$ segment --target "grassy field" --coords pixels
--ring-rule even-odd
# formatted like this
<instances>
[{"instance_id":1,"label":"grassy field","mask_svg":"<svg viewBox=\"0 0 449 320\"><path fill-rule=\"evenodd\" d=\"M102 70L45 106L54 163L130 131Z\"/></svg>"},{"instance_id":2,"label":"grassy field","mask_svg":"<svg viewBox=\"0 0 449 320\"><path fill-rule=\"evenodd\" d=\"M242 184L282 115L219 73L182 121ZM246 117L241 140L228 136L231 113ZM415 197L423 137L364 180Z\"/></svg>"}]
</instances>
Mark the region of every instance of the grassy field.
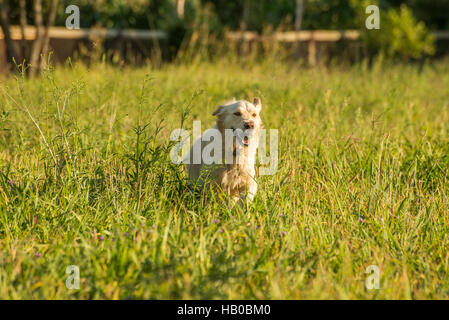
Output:
<instances>
[{"instance_id":1,"label":"grassy field","mask_svg":"<svg viewBox=\"0 0 449 320\"><path fill-rule=\"evenodd\" d=\"M165 67L161 69L118 69L99 64L88 69L80 65L48 71L40 79L2 79L0 88L0 298L99 299L133 298L158 299L349 299L449 299L449 183L449 61L426 65L420 70L415 66L374 64L371 69L362 64L346 68L341 67L308 69L268 62L244 67L223 61L215 65L203 63ZM170 131L181 126L191 128L193 120L203 120L203 130L213 124L211 113L218 104L230 98L249 99L260 95L263 104L262 117L266 128L279 129L279 166L276 175L259 177L259 192L249 209L231 211L217 203L194 197L187 192L184 168L170 163ZM365 285L366 268L371 265L379 266L380 289L368 290ZM66 267L78 265L81 279L79 290L66 288Z\"/></svg>"}]
</instances>

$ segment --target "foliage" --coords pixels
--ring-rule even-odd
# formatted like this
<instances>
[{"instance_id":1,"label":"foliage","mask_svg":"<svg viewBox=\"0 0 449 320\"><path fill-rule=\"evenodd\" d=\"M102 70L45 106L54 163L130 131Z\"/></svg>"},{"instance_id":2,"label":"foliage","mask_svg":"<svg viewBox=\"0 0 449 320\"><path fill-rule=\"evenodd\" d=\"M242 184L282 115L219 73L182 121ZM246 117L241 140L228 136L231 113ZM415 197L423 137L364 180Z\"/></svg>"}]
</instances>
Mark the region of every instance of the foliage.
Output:
<instances>
[{"instance_id":1,"label":"foliage","mask_svg":"<svg viewBox=\"0 0 449 320\"><path fill-rule=\"evenodd\" d=\"M62 0L63 6L60 8L57 21L57 25L64 25L66 15L63 9L72 3L79 6L81 10L81 27L90 27L96 25L112 28L132 28L145 29L154 28L167 30L178 18L175 11L176 0L100 0L96 1L86 0ZM239 29L241 22L244 2L247 1L249 8L248 29L261 31L268 26L275 28L289 21L289 28L292 29L295 12L296 0L251 0L239 1L217 0L186 0L185 20L189 26L196 20L196 16L202 14L204 6L209 6L219 24L215 25L214 28ZM365 14L361 4L374 4L378 1L350 0L304 0L303 29L359 29L358 17ZM385 9L398 8L402 5L407 5L412 11L413 15L432 29L449 29L449 0L430 1L426 0L380 0L380 6ZM18 24L17 0L10 0L10 7L17 9L13 11L13 20Z\"/></svg>"},{"instance_id":2,"label":"foliage","mask_svg":"<svg viewBox=\"0 0 449 320\"><path fill-rule=\"evenodd\" d=\"M449 0L440 0L436 1L422 0L388 0L388 3L395 7L399 7L404 4L408 6L413 12L413 15L419 20L424 22L429 29L438 30L449 30Z\"/></svg>"},{"instance_id":3,"label":"foliage","mask_svg":"<svg viewBox=\"0 0 449 320\"><path fill-rule=\"evenodd\" d=\"M404 60L415 59L419 59L426 55L432 55L434 52L434 38L429 34L427 29L423 22L417 22L409 8L403 5L398 9L393 8L387 11L386 14L381 14L381 23L380 30L367 30L364 35L365 40L369 49L374 51L383 53L387 57L393 58L398 57Z\"/></svg>"},{"instance_id":4,"label":"foliage","mask_svg":"<svg viewBox=\"0 0 449 320\"><path fill-rule=\"evenodd\" d=\"M79 0L75 3L81 8L81 27L100 26L110 28L120 28L157 29L165 30L169 35L169 57L175 56L181 47L194 39L201 38L201 43L207 43L209 36L221 38L224 30L234 30L242 27L243 13L246 4L248 11L246 29L262 32L266 30L292 30L294 25L296 0L273 1L269 0L251 0L239 1L217 0L186 0L185 16L181 18L176 15L176 0ZM302 28L307 30L320 29L359 29L364 33L363 39L369 53L373 55L380 53L387 57L398 57L404 60L417 59L434 53L434 41L428 33L428 28L448 29L449 23L447 13L449 9L449 0L442 0L435 4L425 0L371 0L305 0ZM364 9L371 4L377 4L381 9L381 30L366 30L365 25L366 14ZM58 12L57 25L63 25L66 17L64 8L74 2L70 0L63 0ZM18 23L17 6L13 6L12 21Z\"/></svg>"}]
</instances>

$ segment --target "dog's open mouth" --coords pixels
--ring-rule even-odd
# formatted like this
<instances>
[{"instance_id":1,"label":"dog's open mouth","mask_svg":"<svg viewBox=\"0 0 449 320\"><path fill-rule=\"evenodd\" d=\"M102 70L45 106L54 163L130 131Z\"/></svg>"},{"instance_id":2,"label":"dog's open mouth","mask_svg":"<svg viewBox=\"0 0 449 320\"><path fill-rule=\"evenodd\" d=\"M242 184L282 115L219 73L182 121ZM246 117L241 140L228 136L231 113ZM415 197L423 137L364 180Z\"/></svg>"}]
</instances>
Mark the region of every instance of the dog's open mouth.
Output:
<instances>
[{"instance_id":1,"label":"dog's open mouth","mask_svg":"<svg viewBox=\"0 0 449 320\"><path fill-rule=\"evenodd\" d=\"M244 146L248 146L249 144L249 140L248 136L244 134L244 133L241 129L237 130L234 128L230 128L232 129L235 136L239 138L241 142Z\"/></svg>"}]
</instances>

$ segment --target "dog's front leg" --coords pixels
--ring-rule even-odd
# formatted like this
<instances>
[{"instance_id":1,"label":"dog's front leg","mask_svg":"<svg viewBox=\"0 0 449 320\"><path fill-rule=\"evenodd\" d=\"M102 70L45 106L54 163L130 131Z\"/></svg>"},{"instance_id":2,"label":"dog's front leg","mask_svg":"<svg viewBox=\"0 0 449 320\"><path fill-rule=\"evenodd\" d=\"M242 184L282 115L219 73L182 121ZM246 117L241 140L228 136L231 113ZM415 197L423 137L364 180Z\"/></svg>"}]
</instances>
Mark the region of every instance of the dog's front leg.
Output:
<instances>
[{"instance_id":1,"label":"dog's front leg","mask_svg":"<svg viewBox=\"0 0 449 320\"><path fill-rule=\"evenodd\" d=\"M250 184L248 189L246 197L247 203L248 203L252 202L256 194L258 187L257 183L254 179Z\"/></svg>"},{"instance_id":2,"label":"dog's front leg","mask_svg":"<svg viewBox=\"0 0 449 320\"><path fill-rule=\"evenodd\" d=\"M240 194L241 195L232 197L233 207L237 205L244 209L248 208L248 207L253 200L257 191L257 183L254 182L254 183L250 185L249 189L245 192L240 193Z\"/></svg>"}]
</instances>

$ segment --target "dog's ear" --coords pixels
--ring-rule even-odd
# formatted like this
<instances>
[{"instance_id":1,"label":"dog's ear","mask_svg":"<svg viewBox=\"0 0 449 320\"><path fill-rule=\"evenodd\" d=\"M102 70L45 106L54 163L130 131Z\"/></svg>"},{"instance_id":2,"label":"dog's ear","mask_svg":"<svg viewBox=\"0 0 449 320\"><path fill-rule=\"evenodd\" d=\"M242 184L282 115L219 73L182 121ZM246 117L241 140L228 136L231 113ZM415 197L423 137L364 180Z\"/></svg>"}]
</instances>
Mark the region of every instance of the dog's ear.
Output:
<instances>
[{"instance_id":1,"label":"dog's ear","mask_svg":"<svg viewBox=\"0 0 449 320\"><path fill-rule=\"evenodd\" d=\"M214 116L215 116L221 113L223 108L223 106L221 105L219 105L212 114Z\"/></svg>"},{"instance_id":2,"label":"dog's ear","mask_svg":"<svg viewBox=\"0 0 449 320\"><path fill-rule=\"evenodd\" d=\"M259 110L257 111L261 111L262 107L261 101L260 98L256 97L253 100L253 105Z\"/></svg>"}]
</instances>

